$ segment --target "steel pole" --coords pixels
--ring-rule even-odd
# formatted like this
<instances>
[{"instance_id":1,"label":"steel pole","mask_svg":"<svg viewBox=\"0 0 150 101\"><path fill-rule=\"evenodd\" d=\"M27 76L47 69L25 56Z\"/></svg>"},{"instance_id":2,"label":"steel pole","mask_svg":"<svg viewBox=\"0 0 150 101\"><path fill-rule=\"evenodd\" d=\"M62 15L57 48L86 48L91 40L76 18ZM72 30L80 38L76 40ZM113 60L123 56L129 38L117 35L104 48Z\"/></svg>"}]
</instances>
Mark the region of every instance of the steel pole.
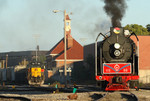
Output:
<instances>
[{"instance_id":1,"label":"steel pole","mask_svg":"<svg viewBox=\"0 0 150 101\"><path fill-rule=\"evenodd\" d=\"M36 50L36 63L37 61L37 48Z\"/></svg>"}]
</instances>

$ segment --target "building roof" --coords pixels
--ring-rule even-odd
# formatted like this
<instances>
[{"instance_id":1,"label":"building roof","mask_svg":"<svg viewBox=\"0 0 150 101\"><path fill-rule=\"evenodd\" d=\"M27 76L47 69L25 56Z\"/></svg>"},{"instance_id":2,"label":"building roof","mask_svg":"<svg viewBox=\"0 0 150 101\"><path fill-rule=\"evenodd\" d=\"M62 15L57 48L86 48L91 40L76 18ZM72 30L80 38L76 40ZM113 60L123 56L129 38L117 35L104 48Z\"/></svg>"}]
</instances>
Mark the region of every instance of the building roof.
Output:
<instances>
[{"instance_id":1,"label":"building roof","mask_svg":"<svg viewBox=\"0 0 150 101\"><path fill-rule=\"evenodd\" d=\"M150 56L150 51L149 53L150 49L150 36L138 36L139 40L139 69L150 69L150 58L149 60ZM137 42L135 37L131 37L135 43Z\"/></svg>"},{"instance_id":2,"label":"building roof","mask_svg":"<svg viewBox=\"0 0 150 101\"><path fill-rule=\"evenodd\" d=\"M56 54L58 54L64 51L64 38L63 38L48 52L49 55Z\"/></svg>"},{"instance_id":3,"label":"building roof","mask_svg":"<svg viewBox=\"0 0 150 101\"><path fill-rule=\"evenodd\" d=\"M83 60L83 49L82 45L80 45L73 37L73 46L72 47L67 49L67 61L68 59L71 60ZM55 54L56 55L57 54L58 55L56 59L56 61L60 60L64 60L64 38L62 39L50 50L48 54L51 55Z\"/></svg>"}]
</instances>

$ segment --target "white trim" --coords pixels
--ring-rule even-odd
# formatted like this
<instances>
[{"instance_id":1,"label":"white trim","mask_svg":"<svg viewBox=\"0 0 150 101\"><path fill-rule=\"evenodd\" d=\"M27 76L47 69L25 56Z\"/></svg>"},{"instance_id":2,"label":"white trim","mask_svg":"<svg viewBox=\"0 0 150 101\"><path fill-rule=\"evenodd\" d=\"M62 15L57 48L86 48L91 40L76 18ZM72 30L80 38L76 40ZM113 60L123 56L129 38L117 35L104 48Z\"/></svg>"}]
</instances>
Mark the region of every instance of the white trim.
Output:
<instances>
[{"instance_id":1,"label":"white trim","mask_svg":"<svg viewBox=\"0 0 150 101\"><path fill-rule=\"evenodd\" d=\"M54 56L59 55L57 54L48 54Z\"/></svg>"},{"instance_id":2,"label":"white trim","mask_svg":"<svg viewBox=\"0 0 150 101\"><path fill-rule=\"evenodd\" d=\"M83 61L83 59L68 59L65 61ZM57 61L64 61L64 59L60 59L58 60L54 60Z\"/></svg>"},{"instance_id":3,"label":"white trim","mask_svg":"<svg viewBox=\"0 0 150 101\"><path fill-rule=\"evenodd\" d=\"M59 54L57 54L48 54L45 56L55 56Z\"/></svg>"}]
</instances>

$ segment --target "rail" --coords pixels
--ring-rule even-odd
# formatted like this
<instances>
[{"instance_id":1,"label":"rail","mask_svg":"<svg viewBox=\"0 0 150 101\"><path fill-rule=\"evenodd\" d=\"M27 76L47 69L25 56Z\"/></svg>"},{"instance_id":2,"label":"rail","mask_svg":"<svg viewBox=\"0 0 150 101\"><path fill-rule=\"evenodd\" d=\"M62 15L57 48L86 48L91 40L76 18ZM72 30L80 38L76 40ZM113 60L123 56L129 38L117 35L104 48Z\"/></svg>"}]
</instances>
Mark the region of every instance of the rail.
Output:
<instances>
[{"instance_id":1,"label":"rail","mask_svg":"<svg viewBox=\"0 0 150 101\"><path fill-rule=\"evenodd\" d=\"M139 101L137 96L133 93L129 91L129 92L134 99L133 101Z\"/></svg>"},{"instance_id":2,"label":"rail","mask_svg":"<svg viewBox=\"0 0 150 101\"><path fill-rule=\"evenodd\" d=\"M20 100L27 101L33 101L31 99L24 97L18 97L10 96L6 96L0 95L0 98L4 100L7 99L9 101L8 99Z\"/></svg>"}]
</instances>

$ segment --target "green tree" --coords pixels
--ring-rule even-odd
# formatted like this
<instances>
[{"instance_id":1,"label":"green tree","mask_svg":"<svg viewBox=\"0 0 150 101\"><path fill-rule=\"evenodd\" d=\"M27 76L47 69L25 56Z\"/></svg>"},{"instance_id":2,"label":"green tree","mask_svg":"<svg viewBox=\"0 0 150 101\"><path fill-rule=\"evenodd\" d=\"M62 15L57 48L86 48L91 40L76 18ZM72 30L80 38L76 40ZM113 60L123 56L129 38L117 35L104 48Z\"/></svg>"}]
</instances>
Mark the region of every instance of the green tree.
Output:
<instances>
[{"instance_id":1,"label":"green tree","mask_svg":"<svg viewBox=\"0 0 150 101\"><path fill-rule=\"evenodd\" d=\"M150 32L147 31L149 30L141 25L135 24L130 24L129 26L129 24L125 26L125 29L131 31L129 32L133 32L138 35L150 35Z\"/></svg>"},{"instance_id":2,"label":"green tree","mask_svg":"<svg viewBox=\"0 0 150 101\"><path fill-rule=\"evenodd\" d=\"M25 66L30 62L25 59L23 59L20 63L19 61L19 65L23 65Z\"/></svg>"},{"instance_id":3,"label":"green tree","mask_svg":"<svg viewBox=\"0 0 150 101\"><path fill-rule=\"evenodd\" d=\"M150 24L147 24L146 27L148 32L150 32Z\"/></svg>"}]
</instances>

